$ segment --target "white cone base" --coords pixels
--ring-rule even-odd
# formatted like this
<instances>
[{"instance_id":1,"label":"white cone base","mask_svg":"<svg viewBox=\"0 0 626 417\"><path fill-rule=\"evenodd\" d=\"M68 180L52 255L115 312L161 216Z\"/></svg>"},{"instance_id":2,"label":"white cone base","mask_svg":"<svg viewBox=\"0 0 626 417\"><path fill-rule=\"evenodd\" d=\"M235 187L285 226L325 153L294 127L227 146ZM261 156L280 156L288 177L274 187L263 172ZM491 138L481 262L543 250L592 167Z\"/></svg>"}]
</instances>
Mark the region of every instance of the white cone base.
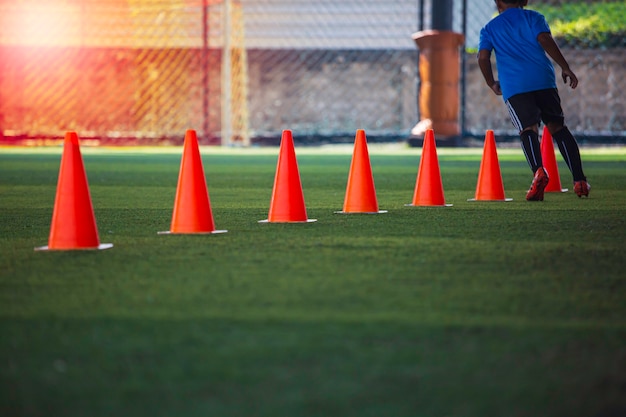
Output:
<instances>
[{"instance_id":1,"label":"white cone base","mask_svg":"<svg viewBox=\"0 0 626 417\"><path fill-rule=\"evenodd\" d=\"M453 205L453 204L435 205L419 205L409 204L405 204L406 207L452 207Z\"/></svg>"},{"instance_id":2,"label":"white cone base","mask_svg":"<svg viewBox=\"0 0 626 417\"><path fill-rule=\"evenodd\" d=\"M468 202L506 202L513 201L513 199L511 198L506 198L503 200L480 200L473 198L471 199L467 199Z\"/></svg>"},{"instance_id":3,"label":"white cone base","mask_svg":"<svg viewBox=\"0 0 626 417\"><path fill-rule=\"evenodd\" d=\"M290 223L310 223L315 222L318 220L316 219L308 219L305 221L269 221L269 219L264 219L266 220L261 220L257 222L260 223L283 223L281 224Z\"/></svg>"},{"instance_id":4,"label":"white cone base","mask_svg":"<svg viewBox=\"0 0 626 417\"><path fill-rule=\"evenodd\" d=\"M190 235L200 235L217 234L226 233L229 231L227 230L213 230L215 231L205 232L189 232L185 233L166 231L162 231L156 232L160 235L167 235L174 234L181 235L179 234Z\"/></svg>"},{"instance_id":5,"label":"white cone base","mask_svg":"<svg viewBox=\"0 0 626 417\"><path fill-rule=\"evenodd\" d=\"M35 251L86 251L103 250L108 249L113 247L113 243L103 243L105 244L101 244L97 247L74 248L64 249L50 249L49 246L45 246L37 247L34 248Z\"/></svg>"},{"instance_id":6,"label":"white cone base","mask_svg":"<svg viewBox=\"0 0 626 417\"><path fill-rule=\"evenodd\" d=\"M568 189L566 188L562 188L559 192L558 190L552 191L543 191L546 193L559 193L557 192L563 193L568 192Z\"/></svg>"},{"instance_id":7,"label":"white cone base","mask_svg":"<svg viewBox=\"0 0 626 417\"><path fill-rule=\"evenodd\" d=\"M373 212L353 212L347 211L349 212L343 211L336 211L333 213L338 214L381 214L388 213L388 211L386 210L379 210L381 211Z\"/></svg>"}]
</instances>

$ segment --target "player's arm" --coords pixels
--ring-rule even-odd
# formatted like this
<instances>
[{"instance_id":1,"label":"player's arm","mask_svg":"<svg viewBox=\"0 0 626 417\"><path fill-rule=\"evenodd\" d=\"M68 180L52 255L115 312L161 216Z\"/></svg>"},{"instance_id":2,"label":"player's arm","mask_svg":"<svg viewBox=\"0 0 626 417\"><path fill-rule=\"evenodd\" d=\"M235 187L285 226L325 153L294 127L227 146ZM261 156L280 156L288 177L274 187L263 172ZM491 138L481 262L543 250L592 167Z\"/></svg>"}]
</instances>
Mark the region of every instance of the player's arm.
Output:
<instances>
[{"instance_id":1,"label":"player's arm","mask_svg":"<svg viewBox=\"0 0 626 417\"><path fill-rule=\"evenodd\" d=\"M486 83L492 90L496 95L502 95L499 81L495 80L491 63L491 50L481 49L483 50L479 50L478 57L478 64L484 79Z\"/></svg>"},{"instance_id":2,"label":"player's arm","mask_svg":"<svg viewBox=\"0 0 626 417\"><path fill-rule=\"evenodd\" d=\"M578 80L574 73L570 68L568 63L552 36L549 32L543 32L538 35L537 40L546 53L558 64L562 71L562 78L565 83L567 83L569 77L569 84L571 88L577 88Z\"/></svg>"}]
</instances>

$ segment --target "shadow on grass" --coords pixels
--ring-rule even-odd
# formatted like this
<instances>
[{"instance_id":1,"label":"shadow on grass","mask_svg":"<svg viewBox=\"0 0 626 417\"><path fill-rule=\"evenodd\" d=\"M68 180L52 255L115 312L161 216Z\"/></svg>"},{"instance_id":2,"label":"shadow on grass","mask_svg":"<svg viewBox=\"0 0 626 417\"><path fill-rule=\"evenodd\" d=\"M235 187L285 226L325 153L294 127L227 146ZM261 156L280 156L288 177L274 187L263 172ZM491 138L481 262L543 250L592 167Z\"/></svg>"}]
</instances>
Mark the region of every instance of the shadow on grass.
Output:
<instances>
[{"instance_id":1,"label":"shadow on grass","mask_svg":"<svg viewBox=\"0 0 626 417\"><path fill-rule=\"evenodd\" d=\"M3 336L0 349L4 362L1 377L0 411L7 416L100 416L121 415L144 416L322 416L434 416L451 415L474 416L615 416L626 407L623 392L626 380L620 370L626 367L623 345L625 330L445 325L402 325L386 322L297 321L253 319L242 321L223 319L67 319L40 318L34 319L2 319L0 325Z\"/></svg>"}]
</instances>

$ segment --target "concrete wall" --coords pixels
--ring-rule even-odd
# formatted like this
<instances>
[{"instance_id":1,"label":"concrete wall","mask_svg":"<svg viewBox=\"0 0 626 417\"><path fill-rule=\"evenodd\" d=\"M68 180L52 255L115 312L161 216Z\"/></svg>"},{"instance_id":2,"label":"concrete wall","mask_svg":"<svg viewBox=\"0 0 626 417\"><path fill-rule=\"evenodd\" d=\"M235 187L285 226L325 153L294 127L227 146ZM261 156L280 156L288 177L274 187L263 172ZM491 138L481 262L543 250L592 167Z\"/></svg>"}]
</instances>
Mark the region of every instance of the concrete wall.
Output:
<instances>
[{"instance_id":1,"label":"concrete wall","mask_svg":"<svg viewBox=\"0 0 626 417\"><path fill-rule=\"evenodd\" d=\"M372 51L312 50L261 50L248 52L248 60L250 125L252 136L272 136L286 127L307 135L326 136L353 134L355 130L361 128L377 134L406 134L416 122L417 112L417 76L416 51L376 50Z\"/></svg>"},{"instance_id":2,"label":"concrete wall","mask_svg":"<svg viewBox=\"0 0 626 417\"><path fill-rule=\"evenodd\" d=\"M250 125L254 135L273 135L287 125L306 134L323 136L348 134L359 128L382 134L406 135L418 120L417 96L418 84L415 52L406 51L256 51L249 55L250 99ZM557 67L557 80L567 123L573 131L590 136L607 136L626 135L626 95L622 94L626 87L626 64L624 50L563 50L580 82L578 88L573 90L560 83L560 72ZM466 82L465 131L478 136L489 128L501 134L516 135L501 97L495 95L485 85L474 54L467 54L466 59Z\"/></svg>"},{"instance_id":3,"label":"concrete wall","mask_svg":"<svg viewBox=\"0 0 626 417\"><path fill-rule=\"evenodd\" d=\"M564 54L579 79L579 86L574 90L563 84L560 78L560 69L556 68L558 86L567 123L571 130L583 135L626 135L626 96L623 92L626 88L626 55L623 49L603 50L573 50L563 49ZM507 112L500 97L495 96L485 85L478 67L475 55L467 56L467 82L466 129L477 134L487 128L499 131L512 131L512 126Z\"/></svg>"},{"instance_id":4,"label":"concrete wall","mask_svg":"<svg viewBox=\"0 0 626 417\"><path fill-rule=\"evenodd\" d=\"M186 128L201 129L203 125L202 62L200 50L122 50L108 49L47 51L50 59L33 59L32 55L42 58L41 50L7 49L0 51L6 59L0 60L0 131L6 136L54 136L67 129L75 129L85 135L96 137L182 138ZM292 129L297 137L351 137L358 128L366 129L368 134L405 139L419 119L417 105L418 87L416 50L248 50L248 110L251 137L278 137L283 129ZM578 135L626 137L626 70L624 49L611 50L563 50L581 81L576 91L562 85L560 89L567 123ZM515 134L502 100L484 85L474 54L467 56L466 116L465 131L480 137L487 128L506 134ZM220 53L214 50L208 56L209 111L208 132L213 136L219 134L221 128ZM139 56L153 56L156 62L170 62L155 69L144 65Z\"/></svg>"}]
</instances>

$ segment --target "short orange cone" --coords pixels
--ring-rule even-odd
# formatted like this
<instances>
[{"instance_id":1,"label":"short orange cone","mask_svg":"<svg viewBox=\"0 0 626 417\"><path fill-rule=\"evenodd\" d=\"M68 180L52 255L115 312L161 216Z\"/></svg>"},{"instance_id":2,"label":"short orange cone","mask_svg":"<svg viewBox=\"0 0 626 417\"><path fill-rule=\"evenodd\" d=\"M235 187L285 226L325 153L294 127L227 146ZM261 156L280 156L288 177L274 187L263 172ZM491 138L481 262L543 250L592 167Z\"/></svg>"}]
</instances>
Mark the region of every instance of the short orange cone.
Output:
<instances>
[{"instance_id":1,"label":"short orange cone","mask_svg":"<svg viewBox=\"0 0 626 417\"><path fill-rule=\"evenodd\" d=\"M38 251L55 250L99 250L111 248L113 244L100 244L87 178L80 150L77 132L67 132L65 136L52 219L48 245L34 248Z\"/></svg>"},{"instance_id":2,"label":"short orange cone","mask_svg":"<svg viewBox=\"0 0 626 417\"><path fill-rule=\"evenodd\" d=\"M548 129L544 125L540 148L543 162L543 165L549 176L550 180L544 191L547 192L567 192L568 188L562 188L556 160L553 139Z\"/></svg>"},{"instance_id":3,"label":"short orange cone","mask_svg":"<svg viewBox=\"0 0 626 417\"><path fill-rule=\"evenodd\" d=\"M187 130L185 137L177 187L170 230L158 234L208 234L225 233L227 230L216 230L214 223L204 171L195 130Z\"/></svg>"},{"instance_id":4,"label":"short orange cone","mask_svg":"<svg viewBox=\"0 0 626 417\"><path fill-rule=\"evenodd\" d=\"M343 211L335 212L341 214L360 213L369 214L386 213L386 210L379 210L371 166L365 132L360 128L356 133L354 148L346 190L343 208Z\"/></svg>"},{"instance_id":5,"label":"short orange cone","mask_svg":"<svg viewBox=\"0 0 626 417\"><path fill-rule=\"evenodd\" d=\"M418 171L414 193L412 204L406 206L452 206L452 204L446 204L436 148L434 133L433 129L429 129L425 132L425 136Z\"/></svg>"},{"instance_id":6,"label":"short orange cone","mask_svg":"<svg viewBox=\"0 0 626 417\"><path fill-rule=\"evenodd\" d=\"M308 219L305 204L294 146L292 134L291 130L283 130L281 140L273 189L268 217L268 219L259 221L261 223L303 223L316 221L316 219Z\"/></svg>"},{"instance_id":7,"label":"short orange cone","mask_svg":"<svg viewBox=\"0 0 626 417\"><path fill-rule=\"evenodd\" d=\"M475 199L468 199L468 201L512 201L512 198L506 198L497 154L494 132L491 130L487 130L476 190Z\"/></svg>"}]
</instances>

